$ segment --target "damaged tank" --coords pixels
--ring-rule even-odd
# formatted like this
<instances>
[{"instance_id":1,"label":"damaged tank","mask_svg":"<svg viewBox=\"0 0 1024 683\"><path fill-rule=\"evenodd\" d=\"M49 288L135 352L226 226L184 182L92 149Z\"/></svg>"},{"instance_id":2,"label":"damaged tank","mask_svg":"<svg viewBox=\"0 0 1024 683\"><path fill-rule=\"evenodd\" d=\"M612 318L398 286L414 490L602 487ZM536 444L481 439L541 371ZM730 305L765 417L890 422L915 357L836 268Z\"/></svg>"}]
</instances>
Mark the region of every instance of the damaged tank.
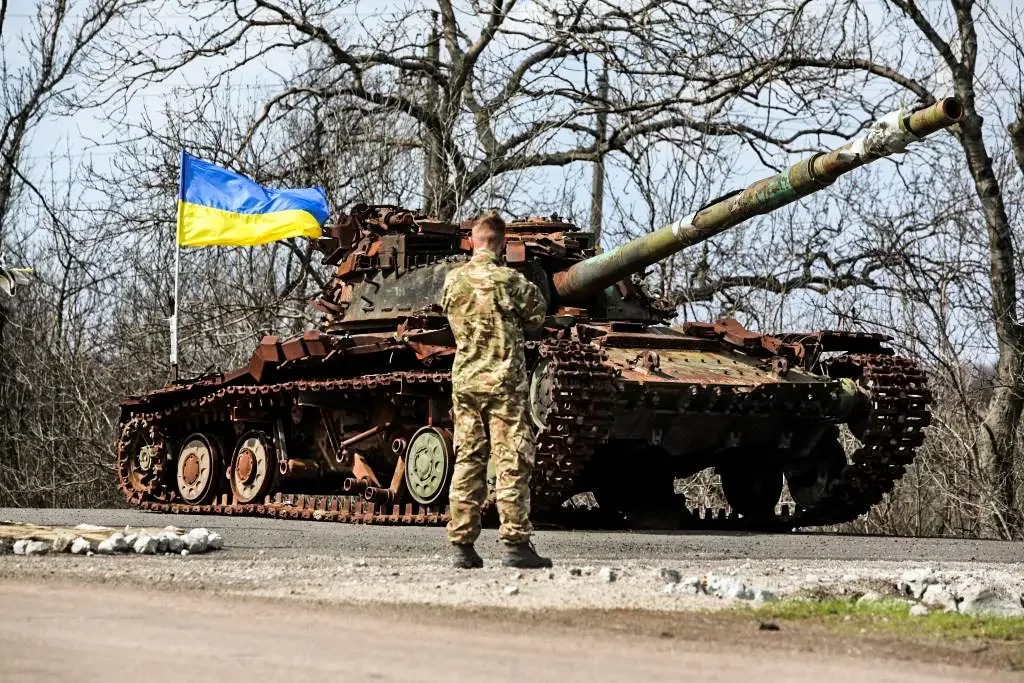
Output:
<instances>
[{"instance_id":1,"label":"damaged tank","mask_svg":"<svg viewBox=\"0 0 1024 683\"><path fill-rule=\"evenodd\" d=\"M527 341L531 418L539 434L532 491L535 520L551 519L573 495L591 491L603 511L614 511L636 526L652 515L676 525L722 524L778 529L847 522L865 513L894 487L923 441L930 398L925 375L913 360L895 354L884 335L841 331L754 333L731 319L670 325L676 311L651 297L633 276L655 263L749 219L826 188L841 175L957 122L962 108L952 97L925 108L884 117L853 143L809 158L641 238L600 254L591 234L555 217L510 221L505 261L539 286L549 306L545 326ZM130 505L156 511L269 516L364 523L443 524L453 463L450 369L455 344L438 302L445 275L470 258L469 223L452 224L394 206L359 205L337 218L317 245L333 275L317 300L318 328L290 338L264 337L245 367L178 382L122 401L115 467L119 486ZM709 467L719 474L728 510L693 512L679 502L673 482ZM844 450L840 428L857 442ZM778 504L787 484L793 506Z\"/></svg>"}]
</instances>

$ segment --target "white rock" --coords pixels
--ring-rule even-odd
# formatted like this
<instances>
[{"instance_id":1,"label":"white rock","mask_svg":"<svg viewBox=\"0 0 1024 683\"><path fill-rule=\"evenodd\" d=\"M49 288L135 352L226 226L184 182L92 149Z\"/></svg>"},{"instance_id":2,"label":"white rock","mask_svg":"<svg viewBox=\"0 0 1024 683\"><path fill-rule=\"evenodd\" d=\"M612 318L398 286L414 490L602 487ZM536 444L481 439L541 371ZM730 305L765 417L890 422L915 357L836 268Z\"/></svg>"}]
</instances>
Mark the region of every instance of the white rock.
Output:
<instances>
[{"instance_id":1,"label":"white rock","mask_svg":"<svg viewBox=\"0 0 1024 683\"><path fill-rule=\"evenodd\" d=\"M184 540L179 536L170 532L165 532L160 536L167 541L166 552L169 552L177 554L184 548Z\"/></svg>"},{"instance_id":2,"label":"white rock","mask_svg":"<svg viewBox=\"0 0 1024 683\"><path fill-rule=\"evenodd\" d=\"M54 552L62 553L68 551L74 539L74 537L66 535L59 535L51 541L50 546Z\"/></svg>"},{"instance_id":3,"label":"white rock","mask_svg":"<svg viewBox=\"0 0 1024 683\"><path fill-rule=\"evenodd\" d=\"M139 535L135 533L125 533L125 542L129 547L134 547L135 541L138 539Z\"/></svg>"},{"instance_id":4,"label":"white rock","mask_svg":"<svg viewBox=\"0 0 1024 683\"><path fill-rule=\"evenodd\" d=\"M927 607L921 604L916 604L911 606L909 610L909 616L923 616L927 615L929 611Z\"/></svg>"},{"instance_id":5,"label":"white rock","mask_svg":"<svg viewBox=\"0 0 1024 683\"><path fill-rule=\"evenodd\" d=\"M189 556L190 552L187 548L180 550L180 555L183 557Z\"/></svg>"},{"instance_id":6,"label":"white rock","mask_svg":"<svg viewBox=\"0 0 1024 683\"><path fill-rule=\"evenodd\" d=\"M618 570L608 567L602 567L599 572L599 578L603 581L607 583L611 583L616 581L618 577Z\"/></svg>"},{"instance_id":7,"label":"white rock","mask_svg":"<svg viewBox=\"0 0 1024 683\"><path fill-rule=\"evenodd\" d=\"M120 533L115 533L98 543L96 551L102 554L111 554L128 550L129 546L124 535Z\"/></svg>"},{"instance_id":8,"label":"white rock","mask_svg":"<svg viewBox=\"0 0 1024 683\"><path fill-rule=\"evenodd\" d=\"M155 554L159 545L159 539L148 535L139 535L134 542L133 547L134 551L139 554Z\"/></svg>"},{"instance_id":9,"label":"white rock","mask_svg":"<svg viewBox=\"0 0 1024 683\"><path fill-rule=\"evenodd\" d=\"M754 598L754 593L740 580L734 577L728 576L718 576L710 575L706 578L705 587L706 593L725 599L735 599L750 600Z\"/></svg>"},{"instance_id":10,"label":"white rock","mask_svg":"<svg viewBox=\"0 0 1024 683\"><path fill-rule=\"evenodd\" d=\"M940 584L932 584L927 586L922 595L921 600L923 604L936 608L940 608L947 612L957 612L957 602L956 598L947 586Z\"/></svg>"},{"instance_id":11,"label":"white rock","mask_svg":"<svg viewBox=\"0 0 1024 683\"><path fill-rule=\"evenodd\" d=\"M70 550L71 554L85 554L91 552L91 544L87 539L79 537L72 542Z\"/></svg>"},{"instance_id":12,"label":"white rock","mask_svg":"<svg viewBox=\"0 0 1024 683\"><path fill-rule=\"evenodd\" d=\"M883 600L883 596L879 593L874 591L868 591L858 598L856 602L858 604L866 604L877 603Z\"/></svg>"},{"instance_id":13,"label":"white rock","mask_svg":"<svg viewBox=\"0 0 1024 683\"><path fill-rule=\"evenodd\" d=\"M667 568L661 568L659 571L659 578L666 583L675 584L679 583L682 577L678 570Z\"/></svg>"},{"instance_id":14,"label":"white rock","mask_svg":"<svg viewBox=\"0 0 1024 683\"><path fill-rule=\"evenodd\" d=\"M774 602L778 600L777 594L767 589L755 589L753 592L753 600L761 602Z\"/></svg>"},{"instance_id":15,"label":"white rock","mask_svg":"<svg viewBox=\"0 0 1024 683\"><path fill-rule=\"evenodd\" d=\"M223 548L223 537L219 533L215 532L211 532L208 537L208 544L210 549L215 550L219 550Z\"/></svg>"},{"instance_id":16,"label":"white rock","mask_svg":"<svg viewBox=\"0 0 1024 683\"><path fill-rule=\"evenodd\" d=\"M186 533L182 538L185 547L190 553L197 554L206 552L209 544L209 531L204 528L195 528Z\"/></svg>"},{"instance_id":17,"label":"white rock","mask_svg":"<svg viewBox=\"0 0 1024 683\"><path fill-rule=\"evenodd\" d=\"M13 546L13 552L17 555L39 555L44 554L50 550L50 545L44 542L26 539L22 539L15 542Z\"/></svg>"},{"instance_id":18,"label":"white rock","mask_svg":"<svg viewBox=\"0 0 1024 683\"><path fill-rule=\"evenodd\" d=\"M928 585L938 584L938 579L933 570L929 568L917 568L919 569L910 570L902 574L898 583L898 588L901 593L916 599L920 599Z\"/></svg>"},{"instance_id":19,"label":"white rock","mask_svg":"<svg viewBox=\"0 0 1024 683\"><path fill-rule=\"evenodd\" d=\"M1019 598L1004 587L1000 586L990 586L974 585L964 590L959 610L962 614L977 615L1010 616L1024 616L1024 609Z\"/></svg>"},{"instance_id":20,"label":"white rock","mask_svg":"<svg viewBox=\"0 0 1024 683\"><path fill-rule=\"evenodd\" d=\"M676 586L676 590L681 593L698 594L704 592L704 587L703 582L700 577L694 576L690 576L681 579Z\"/></svg>"},{"instance_id":21,"label":"white rock","mask_svg":"<svg viewBox=\"0 0 1024 683\"><path fill-rule=\"evenodd\" d=\"M519 587L514 585L504 587L504 592L506 595L513 596L519 594Z\"/></svg>"}]
</instances>

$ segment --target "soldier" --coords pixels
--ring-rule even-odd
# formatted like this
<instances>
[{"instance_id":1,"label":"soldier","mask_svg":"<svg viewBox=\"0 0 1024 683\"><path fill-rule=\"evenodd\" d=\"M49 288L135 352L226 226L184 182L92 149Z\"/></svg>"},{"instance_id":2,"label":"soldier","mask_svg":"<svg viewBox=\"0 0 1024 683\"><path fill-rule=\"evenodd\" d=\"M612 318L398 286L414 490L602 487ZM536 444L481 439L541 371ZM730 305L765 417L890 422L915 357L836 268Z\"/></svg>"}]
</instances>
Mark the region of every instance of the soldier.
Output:
<instances>
[{"instance_id":1,"label":"soldier","mask_svg":"<svg viewBox=\"0 0 1024 683\"><path fill-rule=\"evenodd\" d=\"M524 330L537 330L544 321L546 304L538 288L518 272L497 263L505 245L505 222L493 210L479 218L472 229L471 238L474 252L470 262L448 273L440 300L458 345L452 371L456 461L450 491L451 519L446 532L453 548L452 564L458 568L478 568L484 565L473 544L480 534L480 508L486 497L488 457L493 457L496 471L495 495L500 521L499 536L507 548L502 565L521 568L552 567L550 559L538 556L531 542L529 482L535 459L535 442L527 411L528 388L524 351Z\"/></svg>"}]
</instances>

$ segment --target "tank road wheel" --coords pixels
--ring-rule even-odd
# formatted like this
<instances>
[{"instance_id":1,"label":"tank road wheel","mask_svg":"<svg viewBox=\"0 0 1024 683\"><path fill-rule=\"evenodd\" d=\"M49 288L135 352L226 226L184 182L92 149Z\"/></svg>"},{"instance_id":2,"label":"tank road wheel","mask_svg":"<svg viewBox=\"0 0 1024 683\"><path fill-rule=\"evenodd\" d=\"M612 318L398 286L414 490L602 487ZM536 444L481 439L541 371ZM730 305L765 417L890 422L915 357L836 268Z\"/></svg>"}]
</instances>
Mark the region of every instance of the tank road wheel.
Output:
<instances>
[{"instance_id":1,"label":"tank road wheel","mask_svg":"<svg viewBox=\"0 0 1024 683\"><path fill-rule=\"evenodd\" d=\"M413 499L423 505L432 505L447 497L454 467L454 451L450 434L445 430L427 426L418 430L409 441L406 454L405 481L406 487Z\"/></svg>"},{"instance_id":2,"label":"tank road wheel","mask_svg":"<svg viewBox=\"0 0 1024 683\"><path fill-rule=\"evenodd\" d=\"M723 492L727 502L734 510L745 517L753 520L773 518L775 506L781 497L784 482L781 470L776 467L759 463L750 463L743 466L719 470Z\"/></svg>"},{"instance_id":3,"label":"tank road wheel","mask_svg":"<svg viewBox=\"0 0 1024 683\"><path fill-rule=\"evenodd\" d=\"M542 357L537 363L531 374L529 390L529 408L530 416L536 428L542 431L548 427L547 420L554 404L554 382L553 373L549 372L550 360Z\"/></svg>"},{"instance_id":4,"label":"tank road wheel","mask_svg":"<svg viewBox=\"0 0 1024 683\"><path fill-rule=\"evenodd\" d=\"M811 456L805 460L787 467L785 474L789 489L795 503L803 509L812 509L826 496L832 483L840 479L847 464L847 456L834 431L821 437Z\"/></svg>"},{"instance_id":5,"label":"tank road wheel","mask_svg":"<svg viewBox=\"0 0 1024 683\"><path fill-rule=\"evenodd\" d=\"M176 480L178 491L183 499L190 504L205 504L214 496L220 468L220 450L215 443L202 434L196 433L188 436L178 455Z\"/></svg>"},{"instance_id":6,"label":"tank road wheel","mask_svg":"<svg viewBox=\"0 0 1024 683\"><path fill-rule=\"evenodd\" d=\"M237 502L245 504L260 500L269 492L273 485L277 468L272 442L269 436L261 431L250 431L242 436L232 458L230 477L231 488Z\"/></svg>"},{"instance_id":7,"label":"tank road wheel","mask_svg":"<svg viewBox=\"0 0 1024 683\"><path fill-rule=\"evenodd\" d=\"M165 475L169 445L163 433L148 419L142 416L135 416L124 425L117 447L117 459L116 464L120 485L129 502L137 503L147 499L162 499L165 493Z\"/></svg>"}]
</instances>

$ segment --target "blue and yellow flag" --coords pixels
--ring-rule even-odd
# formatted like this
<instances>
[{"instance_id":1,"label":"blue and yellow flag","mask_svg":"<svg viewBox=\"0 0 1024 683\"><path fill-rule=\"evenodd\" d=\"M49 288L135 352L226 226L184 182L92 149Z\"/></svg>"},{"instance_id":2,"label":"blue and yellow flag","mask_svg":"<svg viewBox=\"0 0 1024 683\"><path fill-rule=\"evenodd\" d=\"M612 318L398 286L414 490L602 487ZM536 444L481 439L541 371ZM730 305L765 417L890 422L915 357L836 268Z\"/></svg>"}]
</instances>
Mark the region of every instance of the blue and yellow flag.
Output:
<instances>
[{"instance_id":1,"label":"blue and yellow flag","mask_svg":"<svg viewBox=\"0 0 1024 683\"><path fill-rule=\"evenodd\" d=\"M177 242L183 246L253 246L293 237L319 238L322 234L321 228L330 215L326 195L321 188L275 189L266 188L239 174L202 160L182 151L177 228Z\"/></svg>"}]
</instances>

